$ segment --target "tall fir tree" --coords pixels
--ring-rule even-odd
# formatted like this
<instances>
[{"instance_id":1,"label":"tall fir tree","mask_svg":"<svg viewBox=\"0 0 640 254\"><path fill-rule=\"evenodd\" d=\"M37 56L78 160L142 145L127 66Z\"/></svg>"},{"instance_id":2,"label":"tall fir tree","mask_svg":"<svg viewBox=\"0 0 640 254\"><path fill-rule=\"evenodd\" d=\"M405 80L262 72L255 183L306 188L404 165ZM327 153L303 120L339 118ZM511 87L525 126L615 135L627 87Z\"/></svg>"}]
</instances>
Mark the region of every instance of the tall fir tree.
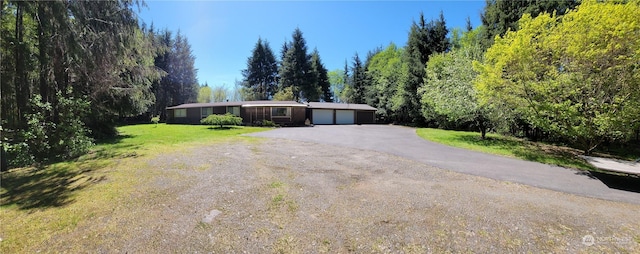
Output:
<instances>
[{"instance_id":1,"label":"tall fir tree","mask_svg":"<svg viewBox=\"0 0 640 254\"><path fill-rule=\"evenodd\" d=\"M311 70L311 56L307 52L306 42L300 29L296 28L292 35L292 41L282 47L288 51L282 53L283 57L280 68L279 73L280 78L279 83L279 91L290 87L295 101L308 101L318 95L314 86L315 85L313 72Z\"/></svg>"},{"instance_id":2,"label":"tall fir tree","mask_svg":"<svg viewBox=\"0 0 640 254\"><path fill-rule=\"evenodd\" d=\"M353 58L351 70L351 74L349 77L350 94L349 95L349 103L366 104L366 70L357 52Z\"/></svg>"},{"instance_id":3,"label":"tall fir tree","mask_svg":"<svg viewBox=\"0 0 640 254\"><path fill-rule=\"evenodd\" d=\"M268 42L259 38L252 52L252 56L247 59L247 69L243 70L244 81L243 83L248 90L254 93L254 98L261 100L267 100L272 98L276 91L277 85L278 67L277 62Z\"/></svg>"},{"instance_id":4,"label":"tall fir tree","mask_svg":"<svg viewBox=\"0 0 640 254\"><path fill-rule=\"evenodd\" d=\"M163 31L156 33L155 43L157 44L157 54L154 60L156 67L164 72L164 76L153 84L152 88L156 99L154 104L149 110L153 114L159 114L161 119L166 119L166 114L165 107L170 106L197 101L199 87L197 79L197 71L195 67L195 56L193 56L190 45L187 38L178 33L174 36L171 31L164 29Z\"/></svg>"},{"instance_id":5,"label":"tall fir tree","mask_svg":"<svg viewBox=\"0 0 640 254\"><path fill-rule=\"evenodd\" d=\"M448 30L442 12L441 12L438 20L427 23L424 18L423 12L421 13L418 23L414 22L411 27L403 58L404 65L403 70L404 77L394 98L394 110L399 121L418 125L422 125L426 124L426 120L421 113L421 108L420 97L417 91L419 86L422 85L425 74L425 65L428 60L430 55L434 53L445 52L449 47L449 41L446 37Z\"/></svg>"},{"instance_id":6,"label":"tall fir tree","mask_svg":"<svg viewBox=\"0 0 640 254\"><path fill-rule=\"evenodd\" d=\"M325 102L333 102L333 95L331 91L331 85L329 81L328 72L321 60L320 55L319 57L319 53L316 48L312 53L311 60L312 70L315 76L316 86L319 90L319 99Z\"/></svg>"},{"instance_id":7,"label":"tall fir tree","mask_svg":"<svg viewBox=\"0 0 640 254\"><path fill-rule=\"evenodd\" d=\"M169 77L173 87L173 103L176 104L191 103L197 101L198 84L197 77L197 71L195 67L195 57L192 53L191 47L186 37L182 36L180 32L177 33L172 51L172 55L169 66Z\"/></svg>"},{"instance_id":8,"label":"tall fir tree","mask_svg":"<svg viewBox=\"0 0 640 254\"><path fill-rule=\"evenodd\" d=\"M3 128L11 129L12 135L3 135L7 142L2 148L11 150L11 165L24 165L33 161L45 162L70 158L84 152L90 144L89 136L115 135L115 121L120 117L143 113L152 102L151 83L161 75L153 66L154 48L149 37L141 31L133 8L134 2L122 1L3 1L0 16L1 38L2 104ZM13 149L16 145L21 146L19 150ZM17 158L25 159L17 163ZM14 24L11 28L6 24Z\"/></svg>"}]
</instances>

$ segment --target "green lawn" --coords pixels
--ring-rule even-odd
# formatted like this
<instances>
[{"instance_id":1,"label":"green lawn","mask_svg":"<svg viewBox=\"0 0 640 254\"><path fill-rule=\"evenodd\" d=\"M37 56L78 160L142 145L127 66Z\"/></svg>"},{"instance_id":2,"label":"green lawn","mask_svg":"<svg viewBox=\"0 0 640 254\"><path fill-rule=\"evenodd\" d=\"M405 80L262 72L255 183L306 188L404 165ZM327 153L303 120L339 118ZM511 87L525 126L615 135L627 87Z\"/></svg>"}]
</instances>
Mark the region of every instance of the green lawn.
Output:
<instances>
[{"instance_id":1,"label":"green lawn","mask_svg":"<svg viewBox=\"0 0 640 254\"><path fill-rule=\"evenodd\" d=\"M419 136L427 140L451 146L492 154L518 158L525 160L566 167L587 170L595 170L595 168L576 156L580 154L578 150L566 147L562 147L539 143L532 142L517 138L498 135L499 134L488 133L485 140L482 140L480 134L475 132L455 131L425 128L421 128L416 130Z\"/></svg>"},{"instance_id":2,"label":"green lawn","mask_svg":"<svg viewBox=\"0 0 640 254\"><path fill-rule=\"evenodd\" d=\"M165 150L173 150L208 143L226 141L230 139L237 138L242 134L268 130L267 128L249 127L240 127L218 128L201 125L154 124L144 124L140 125L135 125L123 126L118 128L119 136L113 139L103 141L95 147L94 152L122 153L141 152L161 152ZM248 137L242 137L243 140L251 140L254 138Z\"/></svg>"},{"instance_id":3,"label":"green lawn","mask_svg":"<svg viewBox=\"0 0 640 254\"><path fill-rule=\"evenodd\" d=\"M120 135L116 138L101 142L91 149L89 153L74 160L47 165L40 168L20 168L1 173L0 200L0 253L14 253L37 252L29 246L36 246L48 241L55 241L56 235L71 231L78 226L90 227L91 219L103 216L113 216L113 205L120 204L138 188L158 174L165 174L150 166L149 160L160 154L178 152L200 145L221 142L256 142L258 138L239 136L242 134L268 130L267 128L245 127L238 127L226 129L213 129L208 126L198 125L189 125L144 124L118 127Z\"/></svg>"}]
</instances>

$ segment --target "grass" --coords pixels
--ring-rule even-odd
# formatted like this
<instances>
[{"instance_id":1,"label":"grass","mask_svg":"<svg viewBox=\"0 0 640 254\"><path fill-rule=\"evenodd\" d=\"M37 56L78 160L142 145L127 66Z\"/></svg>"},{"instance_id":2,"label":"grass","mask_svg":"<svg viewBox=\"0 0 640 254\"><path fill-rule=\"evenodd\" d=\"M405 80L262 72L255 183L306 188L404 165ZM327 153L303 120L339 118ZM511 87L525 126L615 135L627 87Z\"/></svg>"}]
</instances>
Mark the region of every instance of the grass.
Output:
<instances>
[{"instance_id":1,"label":"grass","mask_svg":"<svg viewBox=\"0 0 640 254\"><path fill-rule=\"evenodd\" d=\"M425 128L417 129L417 134L421 137L427 140L455 147L486 153L518 158L525 160L571 168L586 170L596 170L595 168L577 156L582 153L575 149L533 142L512 137L508 137L490 133L486 134L486 139L482 140L480 134L475 132L455 131Z\"/></svg>"},{"instance_id":2,"label":"grass","mask_svg":"<svg viewBox=\"0 0 640 254\"><path fill-rule=\"evenodd\" d=\"M113 216L113 212L130 197L131 193L155 175L162 173L148 167L149 159L158 154L184 150L200 145L218 142L254 142L257 138L238 136L242 134L266 130L265 128L243 127L224 129L209 129L209 126L189 125L144 124L118 127L120 135L115 138L99 142L89 153L74 160L52 164L39 168L20 168L1 173L0 196L0 253L18 253L43 251L34 247L56 242L56 238L82 225L87 226L93 218Z\"/></svg>"}]
</instances>

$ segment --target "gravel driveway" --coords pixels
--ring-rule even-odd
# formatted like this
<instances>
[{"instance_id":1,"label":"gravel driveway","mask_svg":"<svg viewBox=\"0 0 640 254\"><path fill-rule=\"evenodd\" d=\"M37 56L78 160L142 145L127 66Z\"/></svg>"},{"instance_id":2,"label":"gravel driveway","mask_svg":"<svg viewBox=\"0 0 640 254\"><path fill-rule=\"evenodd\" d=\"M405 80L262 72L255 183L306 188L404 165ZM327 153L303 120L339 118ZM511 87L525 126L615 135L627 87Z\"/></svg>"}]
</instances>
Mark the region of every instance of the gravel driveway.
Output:
<instances>
[{"instance_id":1,"label":"gravel driveway","mask_svg":"<svg viewBox=\"0 0 640 254\"><path fill-rule=\"evenodd\" d=\"M376 151L392 154L440 168L452 170L457 172L517 183L589 197L640 204L640 193L610 188L597 178L581 171L499 156L466 150L447 146L427 141L417 136L414 128L400 126L380 125L328 125L309 128L281 128L270 131L250 134L254 136L296 140Z\"/></svg>"},{"instance_id":2,"label":"gravel driveway","mask_svg":"<svg viewBox=\"0 0 640 254\"><path fill-rule=\"evenodd\" d=\"M282 139L261 139L199 147L177 154L165 154L149 160L146 167L139 170L158 172L129 197L115 201L114 213L127 216L95 219L90 229L80 229L64 237L86 239L85 252L171 253L430 253L457 252L494 253L572 253L633 252L640 249L639 205L591 198L444 170L413 160L383 152L332 145ZM51 251L61 252L70 251L64 238L59 237L42 245Z\"/></svg>"}]
</instances>

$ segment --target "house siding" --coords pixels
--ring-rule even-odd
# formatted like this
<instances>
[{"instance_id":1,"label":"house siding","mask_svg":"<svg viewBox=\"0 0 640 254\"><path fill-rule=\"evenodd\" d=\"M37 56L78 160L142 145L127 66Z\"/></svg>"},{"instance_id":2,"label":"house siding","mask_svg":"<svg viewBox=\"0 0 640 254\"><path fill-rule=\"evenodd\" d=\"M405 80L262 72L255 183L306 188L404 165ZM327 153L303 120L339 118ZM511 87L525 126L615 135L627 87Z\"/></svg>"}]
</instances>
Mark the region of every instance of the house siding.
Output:
<instances>
[{"instance_id":1,"label":"house siding","mask_svg":"<svg viewBox=\"0 0 640 254\"><path fill-rule=\"evenodd\" d=\"M352 112L353 116L353 121L348 123L365 124L375 123L375 108L362 104L319 103L309 103L306 105L292 101L285 102L273 101L246 101L244 102L197 103L184 104L167 108L167 123L196 124L200 124L200 119L207 117L202 115L202 108L211 108L212 114L226 114L231 106L239 109L240 116L243 120L243 124L248 125L252 125L259 121L270 120L282 126L304 126L307 118L311 120L313 110L329 110L332 112L333 124L337 123L336 118L337 112L345 113ZM289 109L290 114L285 117L272 117L272 109L275 107L285 107ZM186 117L175 117L175 110L186 110ZM340 122L345 124L348 122Z\"/></svg>"},{"instance_id":2,"label":"house siding","mask_svg":"<svg viewBox=\"0 0 640 254\"><path fill-rule=\"evenodd\" d=\"M227 107L225 106L221 106L217 107L213 107L213 114L226 114Z\"/></svg>"},{"instance_id":3,"label":"house siding","mask_svg":"<svg viewBox=\"0 0 640 254\"><path fill-rule=\"evenodd\" d=\"M245 107L241 108L241 115L244 124L251 125L259 121L267 120L272 121L277 124L287 126L300 126L304 125L306 118L306 108L300 107L289 107L291 112L289 117L271 117L271 111L273 107L279 107L277 106L272 107Z\"/></svg>"},{"instance_id":4,"label":"house siding","mask_svg":"<svg viewBox=\"0 0 640 254\"><path fill-rule=\"evenodd\" d=\"M375 119L375 111L357 111L356 114L356 124L372 124L376 122Z\"/></svg>"}]
</instances>

